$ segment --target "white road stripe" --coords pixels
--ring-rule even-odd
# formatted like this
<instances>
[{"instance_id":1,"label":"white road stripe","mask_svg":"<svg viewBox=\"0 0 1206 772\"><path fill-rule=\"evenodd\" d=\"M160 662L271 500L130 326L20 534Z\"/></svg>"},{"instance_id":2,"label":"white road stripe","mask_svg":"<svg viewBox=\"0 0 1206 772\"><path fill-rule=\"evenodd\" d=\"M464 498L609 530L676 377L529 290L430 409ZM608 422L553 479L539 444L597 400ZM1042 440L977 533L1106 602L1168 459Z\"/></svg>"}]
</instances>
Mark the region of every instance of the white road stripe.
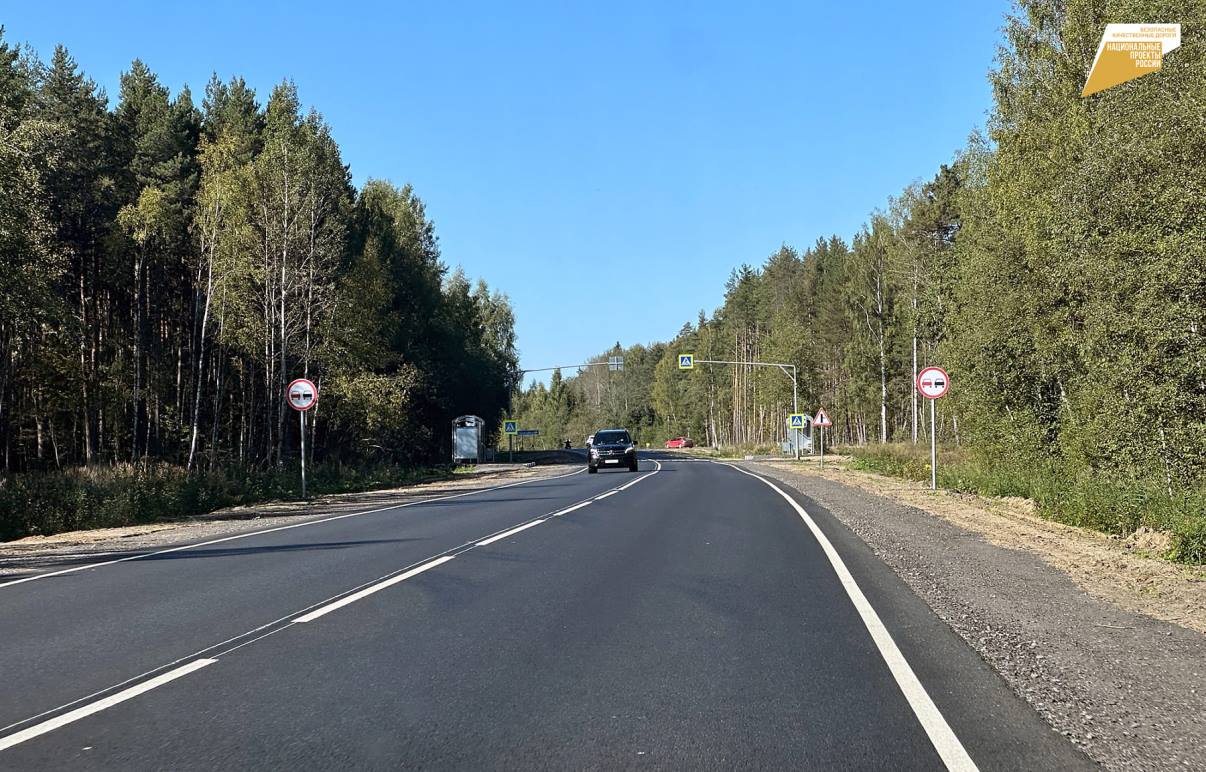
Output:
<instances>
[{"instance_id":1,"label":"white road stripe","mask_svg":"<svg viewBox=\"0 0 1206 772\"><path fill-rule=\"evenodd\" d=\"M553 513L551 516L561 516L582 508L589 505L594 500L586 500L570 507Z\"/></svg>"},{"instance_id":2,"label":"white road stripe","mask_svg":"<svg viewBox=\"0 0 1206 772\"><path fill-rule=\"evenodd\" d=\"M475 546L480 547L485 546L503 539L545 522L545 519L538 519L489 538L481 541L477 542Z\"/></svg>"},{"instance_id":3,"label":"white road stripe","mask_svg":"<svg viewBox=\"0 0 1206 772\"><path fill-rule=\"evenodd\" d=\"M791 505L811 531L823 550L895 679L923 728L948 770L955 772L976 772L978 768L936 706L915 674L882 621L861 590L834 547L808 513L790 496L768 479L731 464L725 465L761 481L774 490Z\"/></svg>"},{"instance_id":4,"label":"white road stripe","mask_svg":"<svg viewBox=\"0 0 1206 772\"><path fill-rule=\"evenodd\" d=\"M249 532L192 544L106 561L98 562L31 576L0 583L0 588L7 587L37 580L155 556L204 547L235 540L282 531L392 510L406 508L432 502L448 500L505 489L534 482L559 479L581 473L583 468L571 473L528 480L446 496L427 498L416 501L369 510L351 513Z\"/></svg>"},{"instance_id":5,"label":"white road stripe","mask_svg":"<svg viewBox=\"0 0 1206 772\"><path fill-rule=\"evenodd\" d=\"M608 497L614 495L618 492L618 489L615 489L602 494L595 497L594 500L597 501Z\"/></svg>"},{"instance_id":6,"label":"white road stripe","mask_svg":"<svg viewBox=\"0 0 1206 772\"><path fill-rule=\"evenodd\" d=\"M217 659L197 659L187 664L114 694L0 739L0 751L2 751L128 700L197 670L217 662Z\"/></svg>"},{"instance_id":7,"label":"white road stripe","mask_svg":"<svg viewBox=\"0 0 1206 772\"><path fill-rule=\"evenodd\" d=\"M430 561L403 573L378 583L319 608L293 620L298 623L310 622L329 613L403 581L452 560L456 556L448 555Z\"/></svg>"},{"instance_id":8,"label":"white road stripe","mask_svg":"<svg viewBox=\"0 0 1206 772\"><path fill-rule=\"evenodd\" d=\"M616 491L623 491L655 475L662 469L661 463L655 460L656 470L647 474L641 476L634 480L619 487Z\"/></svg>"}]
</instances>

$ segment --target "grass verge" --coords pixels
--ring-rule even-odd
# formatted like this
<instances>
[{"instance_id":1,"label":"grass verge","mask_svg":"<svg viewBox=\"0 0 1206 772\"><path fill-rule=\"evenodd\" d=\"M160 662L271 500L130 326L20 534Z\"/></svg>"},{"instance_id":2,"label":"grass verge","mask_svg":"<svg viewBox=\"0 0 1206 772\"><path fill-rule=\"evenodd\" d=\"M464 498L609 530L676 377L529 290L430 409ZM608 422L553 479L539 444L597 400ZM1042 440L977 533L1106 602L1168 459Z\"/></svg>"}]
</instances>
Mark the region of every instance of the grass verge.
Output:
<instances>
[{"instance_id":1,"label":"grass verge","mask_svg":"<svg viewBox=\"0 0 1206 772\"><path fill-rule=\"evenodd\" d=\"M0 479L0 542L32 535L49 535L71 530L123 526L196 516L229 506L301 498L298 470L233 468L189 474L181 467L167 464L125 465L8 475ZM408 467L393 465L355 466L325 463L309 471L307 493L313 495L373 490L451 476L452 466Z\"/></svg>"},{"instance_id":2,"label":"grass verge","mask_svg":"<svg viewBox=\"0 0 1206 772\"><path fill-rule=\"evenodd\" d=\"M997 461L989 462L962 448L939 449L937 483L940 488L989 496L1019 496L1035 501L1040 515L1055 521L1118 535L1127 535L1142 527L1167 532L1172 539L1166 558L1181 563L1206 564L1206 490L1179 491L1171 495L1162 487L1140 482L1118 482L1087 475L1070 476L1044 464L1023 465ZM861 447L847 447L839 450L852 456L852 468L923 482L930 478L929 449L905 443Z\"/></svg>"}]
</instances>

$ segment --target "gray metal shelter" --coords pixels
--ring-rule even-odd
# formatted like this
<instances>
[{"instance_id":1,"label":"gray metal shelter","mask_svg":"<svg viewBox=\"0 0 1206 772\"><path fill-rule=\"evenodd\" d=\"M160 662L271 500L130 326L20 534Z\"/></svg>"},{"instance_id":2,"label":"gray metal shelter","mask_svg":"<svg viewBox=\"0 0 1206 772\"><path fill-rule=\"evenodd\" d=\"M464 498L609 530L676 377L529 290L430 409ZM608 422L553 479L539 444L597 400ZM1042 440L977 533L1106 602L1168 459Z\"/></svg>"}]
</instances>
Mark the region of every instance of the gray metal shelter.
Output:
<instances>
[{"instance_id":1,"label":"gray metal shelter","mask_svg":"<svg viewBox=\"0 0 1206 772\"><path fill-rule=\"evenodd\" d=\"M452 458L454 463L479 463L484 461L485 422L482 418L471 415L465 415L454 419L452 423Z\"/></svg>"}]
</instances>

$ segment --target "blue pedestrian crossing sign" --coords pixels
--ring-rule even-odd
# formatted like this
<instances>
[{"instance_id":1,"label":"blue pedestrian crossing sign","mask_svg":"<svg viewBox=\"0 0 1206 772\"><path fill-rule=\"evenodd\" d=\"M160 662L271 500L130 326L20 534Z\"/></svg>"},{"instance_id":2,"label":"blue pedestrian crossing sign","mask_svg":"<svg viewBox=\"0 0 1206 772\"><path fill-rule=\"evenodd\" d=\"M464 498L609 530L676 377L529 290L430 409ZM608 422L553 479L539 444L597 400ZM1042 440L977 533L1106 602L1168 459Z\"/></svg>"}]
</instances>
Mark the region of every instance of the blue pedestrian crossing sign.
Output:
<instances>
[{"instance_id":1,"label":"blue pedestrian crossing sign","mask_svg":"<svg viewBox=\"0 0 1206 772\"><path fill-rule=\"evenodd\" d=\"M691 370L694 366L694 354L690 353L680 353L678 356L678 368L681 370Z\"/></svg>"},{"instance_id":2,"label":"blue pedestrian crossing sign","mask_svg":"<svg viewBox=\"0 0 1206 772\"><path fill-rule=\"evenodd\" d=\"M794 429L806 429L807 425L808 415L801 413L793 413L788 415L788 427Z\"/></svg>"},{"instance_id":3,"label":"blue pedestrian crossing sign","mask_svg":"<svg viewBox=\"0 0 1206 772\"><path fill-rule=\"evenodd\" d=\"M504 420L504 433L508 435L515 435L519 433L517 422L516 420Z\"/></svg>"}]
</instances>

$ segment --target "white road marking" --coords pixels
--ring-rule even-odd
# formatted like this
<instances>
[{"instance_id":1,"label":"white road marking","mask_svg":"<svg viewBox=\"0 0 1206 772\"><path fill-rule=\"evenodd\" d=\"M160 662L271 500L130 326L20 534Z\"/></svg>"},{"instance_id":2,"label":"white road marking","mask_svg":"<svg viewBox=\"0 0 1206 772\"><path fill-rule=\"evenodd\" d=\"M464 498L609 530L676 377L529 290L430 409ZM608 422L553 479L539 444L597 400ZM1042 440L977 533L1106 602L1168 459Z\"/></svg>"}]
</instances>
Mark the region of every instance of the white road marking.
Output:
<instances>
[{"instance_id":1,"label":"white road marking","mask_svg":"<svg viewBox=\"0 0 1206 772\"><path fill-rule=\"evenodd\" d=\"M455 556L447 555L427 562L415 568L368 587L364 589L323 606L293 620L297 623L310 622L338 609L351 604L377 592L452 560Z\"/></svg>"},{"instance_id":2,"label":"white road marking","mask_svg":"<svg viewBox=\"0 0 1206 772\"><path fill-rule=\"evenodd\" d=\"M488 545L508 537L545 522L545 519L539 519L514 528L484 540L477 542L475 546L480 547Z\"/></svg>"},{"instance_id":3,"label":"white road marking","mask_svg":"<svg viewBox=\"0 0 1206 772\"><path fill-rule=\"evenodd\" d=\"M923 728L948 770L955 772L977 772L978 768L936 706L915 674L882 621L861 590L839 554L812 518L796 501L770 480L729 463L717 462L759 480L777 492L799 515L811 531L823 550L904 695Z\"/></svg>"},{"instance_id":4,"label":"white road marking","mask_svg":"<svg viewBox=\"0 0 1206 772\"><path fill-rule=\"evenodd\" d=\"M643 475L634 480L619 487L616 491L624 491L656 474L661 471L662 466L660 462L655 460L656 469L652 472Z\"/></svg>"},{"instance_id":5,"label":"white road marking","mask_svg":"<svg viewBox=\"0 0 1206 772\"><path fill-rule=\"evenodd\" d=\"M4 750L133 698L176 679L217 662L217 659L197 659L187 664L114 694L0 739L0 751Z\"/></svg>"},{"instance_id":6,"label":"white road marking","mask_svg":"<svg viewBox=\"0 0 1206 772\"><path fill-rule=\"evenodd\" d=\"M618 492L618 489L614 489L599 495L594 498L595 501L600 500L616 494Z\"/></svg>"},{"instance_id":7,"label":"white road marking","mask_svg":"<svg viewBox=\"0 0 1206 772\"><path fill-rule=\"evenodd\" d=\"M589 505L594 500L587 500L566 508L555 512L550 516L554 517L561 516L582 508Z\"/></svg>"},{"instance_id":8,"label":"white road marking","mask_svg":"<svg viewBox=\"0 0 1206 772\"><path fill-rule=\"evenodd\" d=\"M559 479L582 473L583 468L571 473L549 477L523 481L451 495L427 498L402 504L340 515L244 533L197 543L106 561L98 562L31 576L0 583L0 589L7 587L37 580L160 555L199 548L230 541L261 535L392 510L406 508L436 501L442 501L505 489L535 482Z\"/></svg>"}]
</instances>

